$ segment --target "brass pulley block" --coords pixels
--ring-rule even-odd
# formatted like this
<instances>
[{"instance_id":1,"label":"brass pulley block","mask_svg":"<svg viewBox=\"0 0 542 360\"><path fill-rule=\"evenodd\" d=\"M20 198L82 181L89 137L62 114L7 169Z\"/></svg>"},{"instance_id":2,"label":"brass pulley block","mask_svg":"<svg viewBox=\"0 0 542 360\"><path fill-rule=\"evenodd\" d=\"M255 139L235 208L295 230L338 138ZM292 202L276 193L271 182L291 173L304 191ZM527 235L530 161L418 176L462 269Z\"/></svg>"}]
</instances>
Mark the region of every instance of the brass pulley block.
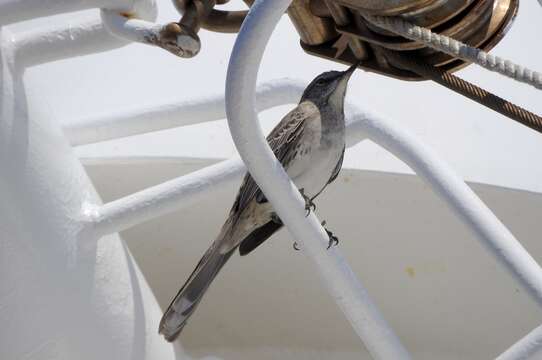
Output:
<instances>
[{"instance_id":1,"label":"brass pulley block","mask_svg":"<svg viewBox=\"0 0 542 360\"><path fill-rule=\"evenodd\" d=\"M389 51L412 55L444 71L454 71L468 65L463 61L426 47L422 44L391 33L367 21L363 15L397 16L411 23L428 28L437 33L445 35L474 47L487 51L496 45L506 33L518 10L519 0L294 0L288 9L288 14L300 35L302 47L307 53L343 63L352 64L357 60L362 60L360 67L368 70L407 80L421 80L421 76L395 67L388 62L383 54ZM187 34L199 44L197 33L201 27L217 32L237 32L248 11L227 11L215 9L216 5L228 2L228 0L173 0L178 9L183 15L180 21L174 25L182 32ZM243 0L250 7L255 0Z\"/></svg>"},{"instance_id":2,"label":"brass pulley block","mask_svg":"<svg viewBox=\"0 0 542 360\"><path fill-rule=\"evenodd\" d=\"M365 20L362 14L386 16L397 16L411 23L428 28L437 33L445 35L467 44L487 51L497 44L504 35L517 12L519 0L295 0L288 13L301 36L301 45L306 52L329 59L351 64L357 59L362 59L361 67L393 77L409 80L422 80L419 75L393 67L386 60L381 50L408 53L425 62L448 72L457 70L467 65L464 61L460 60L426 47L422 44L401 37L380 28Z\"/></svg>"}]
</instances>

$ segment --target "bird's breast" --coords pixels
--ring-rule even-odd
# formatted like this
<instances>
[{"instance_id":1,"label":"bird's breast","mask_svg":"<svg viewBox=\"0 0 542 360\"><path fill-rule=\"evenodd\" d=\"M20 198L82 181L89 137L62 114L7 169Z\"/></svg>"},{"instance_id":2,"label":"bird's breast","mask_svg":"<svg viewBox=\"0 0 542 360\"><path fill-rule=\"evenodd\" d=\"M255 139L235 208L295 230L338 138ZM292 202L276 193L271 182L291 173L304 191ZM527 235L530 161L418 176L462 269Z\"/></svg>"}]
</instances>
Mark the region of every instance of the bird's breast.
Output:
<instances>
[{"instance_id":1,"label":"bird's breast","mask_svg":"<svg viewBox=\"0 0 542 360\"><path fill-rule=\"evenodd\" d=\"M288 173L298 188L303 188L306 194L311 197L316 196L327 184L336 166L340 159L344 145L344 129L324 129L322 132L322 124L319 120L308 124L304 130L302 139L298 143L296 147L296 155L287 170Z\"/></svg>"}]
</instances>

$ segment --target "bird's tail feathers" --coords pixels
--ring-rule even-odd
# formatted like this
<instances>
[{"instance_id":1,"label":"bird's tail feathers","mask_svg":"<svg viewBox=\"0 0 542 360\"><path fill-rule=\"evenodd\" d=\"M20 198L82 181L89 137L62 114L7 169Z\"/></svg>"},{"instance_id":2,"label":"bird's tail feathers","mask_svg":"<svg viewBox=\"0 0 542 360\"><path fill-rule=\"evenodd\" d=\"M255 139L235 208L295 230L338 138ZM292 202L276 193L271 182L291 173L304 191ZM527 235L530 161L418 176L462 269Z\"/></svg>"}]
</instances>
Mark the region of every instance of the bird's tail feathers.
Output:
<instances>
[{"instance_id":1,"label":"bird's tail feathers","mask_svg":"<svg viewBox=\"0 0 542 360\"><path fill-rule=\"evenodd\" d=\"M218 240L206 251L206 252L186 282L176 296L165 312L159 326L159 333L163 335L167 341L174 341L179 335L189 318L195 310L209 286L220 270L234 252L235 248L225 253L221 251Z\"/></svg>"}]
</instances>

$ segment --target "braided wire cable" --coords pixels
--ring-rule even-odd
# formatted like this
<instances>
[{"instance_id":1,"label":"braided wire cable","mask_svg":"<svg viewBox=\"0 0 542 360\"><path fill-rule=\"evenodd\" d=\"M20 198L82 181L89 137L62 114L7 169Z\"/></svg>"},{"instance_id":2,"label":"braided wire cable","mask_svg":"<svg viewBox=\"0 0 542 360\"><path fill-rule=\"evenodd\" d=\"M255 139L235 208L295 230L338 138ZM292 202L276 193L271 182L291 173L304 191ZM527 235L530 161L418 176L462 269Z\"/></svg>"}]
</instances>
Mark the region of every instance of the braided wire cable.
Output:
<instances>
[{"instance_id":1,"label":"braided wire cable","mask_svg":"<svg viewBox=\"0 0 542 360\"><path fill-rule=\"evenodd\" d=\"M486 69L511 78L517 81L531 85L538 89L542 89L542 74L504 59L458 41L444 35L437 34L426 28L421 27L408 22L398 17L380 16L375 16L367 14L362 14L366 19L372 23L380 27L393 32L411 40L420 42L432 48L469 62L475 63L480 66Z\"/></svg>"},{"instance_id":2,"label":"braided wire cable","mask_svg":"<svg viewBox=\"0 0 542 360\"><path fill-rule=\"evenodd\" d=\"M542 134L542 117L504 99L452 74L427 63L420 59L411 55L401 54L389 50L383 52L392 65L411 71L425 78L430 79L454 91L512 119Z\"/></svg>"}]
</instances>

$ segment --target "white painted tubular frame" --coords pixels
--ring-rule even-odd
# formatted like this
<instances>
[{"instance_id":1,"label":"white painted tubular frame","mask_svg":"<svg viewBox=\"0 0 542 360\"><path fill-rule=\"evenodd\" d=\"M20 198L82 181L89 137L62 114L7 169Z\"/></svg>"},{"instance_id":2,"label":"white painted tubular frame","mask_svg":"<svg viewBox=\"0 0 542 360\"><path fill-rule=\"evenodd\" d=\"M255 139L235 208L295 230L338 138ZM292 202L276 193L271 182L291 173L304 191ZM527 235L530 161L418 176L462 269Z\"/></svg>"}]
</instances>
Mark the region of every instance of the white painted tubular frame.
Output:
<instances>
[{"instance_id":1,"label":"white painted tubular frame","mask_svg":"<svg viewBox=\"0 0 542 360\"><path fill-rule=\"evenodd\" d=\"M533 330L523 338L517 342L502 354L495 359L497 360L536 360L542 358L542 325Z\"/></svg>"},{"instance_id":2,"label":"white painted tubular frame","mask_svg":"<svg viewBox=\"0 0 542 360\"><path fill-rule=\"evenodd\" d=\"M3 0L0 4L0 25L4 25L45 16L49 16L76 11L96 8L110 10L123 15L132 17L148 21L155 21L157 14L156 0L56 0Z\"/></svg>"},{"instance_id":3,"label":"white painted tubular frame","mask_svg":"<svg viewBox=\"0 0 542 360\"><path fill-rule=\"evenodd\" d=\"M225 119L225 103L224 94L220 94L188 100L182 99L175 101L170 101L152 106L140 107L111 114L101 114L71 121L63 128L71 144L75 146L93 143L177 127L221 119ZM289 103L297 103L305 86L304 82L291 79L279 79L260 84L256 91L256 104L258 111Z\"/></svg>"},{"instance_id":4,"label":"white painted tubular frame","mask_svg":"<svg viewBox=\"0 0 542 360\"><path fill-rule=\"evenodd\" d=\"M435 153L411 135L381 118L367 113L360 115L361 119L353 119L353 124L361 127L360 131L365 131L368 138L374 141L395 155L403 161L420 176L451 209L454 213L476 236L481 243L527 292L538 305L542 308L542 270L538 264L513 235L478 197L448 165L439 159Z\"/></svg>"},{"instance_id":5,"label":"white painted tubular frame","mask_svg":"<svg viewBox=\"0 0 542 360\"><path fill-rule=\"evenodd\" d=\"M96 8L105 8L123 11L130 10L134 0L2 0L0 3L0 25L6 25L31 19L64 13L89 9Z\"/></svg>"},{"instance_id":6,"label":"white painted tubular frame","mask_svg":"<svg viewBox=\"0 0 542 360\"><path fill-rule=\"evenodd\" d=\"M39 16L45 16L65 13L70 11L94 8L102 8L100 17L93 15L82 16L77 14L74 21L68 21L60 24L54 23L44 27L14 34L11 38L17 62L27 67L56 60L114 49L134 41L149 45L161 47L179 56L183 50L180 39L176 37L176 43L167 42L163 36L164 25L153 23L157 15L156 4L154 0L138 0L134 1L116 0L67 1L7 0L0 4L0 25L28 19Z\"/></svg>"},{"instance_id":7,"label":"white painted tubular frame","mask_svg":"<svg viewBox=\"0 0 542 360\"><path fill-rule=\"evenodd\" d=\"M13 34L12 39L15 55L18 64L22 66L28 67L58 60L84 55L107 51L124 46L127 42L119 39L111 35L105 28L100 18L94 15L89 15L85 16L79 16L74 22L60 23L54 23L50 24L46 27L19 32Z\"/></svg>"}]
</instances>

